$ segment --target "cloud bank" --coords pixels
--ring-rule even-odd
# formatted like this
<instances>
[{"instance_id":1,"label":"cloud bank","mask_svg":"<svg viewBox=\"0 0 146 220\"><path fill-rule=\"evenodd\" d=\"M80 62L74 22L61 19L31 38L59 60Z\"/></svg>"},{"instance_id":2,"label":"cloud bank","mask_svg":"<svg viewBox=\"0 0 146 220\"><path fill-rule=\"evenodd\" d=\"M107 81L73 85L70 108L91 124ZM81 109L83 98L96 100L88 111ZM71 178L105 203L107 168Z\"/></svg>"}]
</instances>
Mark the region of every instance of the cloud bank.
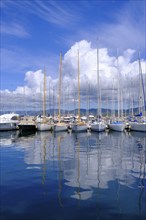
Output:
<instances>
[{"instance_id":1,"label":"cloud bank","mask_svg":"<svg viewBox=\"0 0 146 220\"><path fill-rule=\"evenodd\" d=\"M61 108L70 109L77 107L78 64L78 49L79 51L80 81L81 107L88 108L89 102L90 99L90 107L97 108L97 97L98 93L97 84L97 48L92 46L91 42L84 40L77 42L64 54L62 61L62 79ZM139 64L138 60L133 60L134 56L138 52L129 48L121 54L118 54L118 69L117 66L117 55L115 50L115 56L111 56L107 48L99 48L99 74L102 103L102 107L112 108L113 101L117 101L118 81L120 78L120 88L122 89L124 108L131 108L131 99L133 99L136 107L138 105L139 85ZM25 73L24 86L18 86L14 91L4 90L1 91L1 110L21 110L25 108L31 110L35 110L42 109L43 90L44 80L44 70L40 70L34 71L28 71ZM59 73L59 61L58 63L58 77L54 78L51 76L47 75L46 80L46 93L47 109L53 108L57 108ZM141 66L143 74L144 85L146 81L146 61L141 59Z\"/></svg>"}]
</instances>

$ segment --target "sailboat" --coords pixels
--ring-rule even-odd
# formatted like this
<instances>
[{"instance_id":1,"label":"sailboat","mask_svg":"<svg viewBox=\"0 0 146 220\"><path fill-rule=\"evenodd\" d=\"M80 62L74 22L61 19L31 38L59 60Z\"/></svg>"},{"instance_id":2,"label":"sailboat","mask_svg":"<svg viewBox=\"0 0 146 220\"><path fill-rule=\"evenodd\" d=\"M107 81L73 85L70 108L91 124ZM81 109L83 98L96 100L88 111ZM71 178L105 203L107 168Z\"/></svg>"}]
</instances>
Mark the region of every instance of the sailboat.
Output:
<instances>
[{"instance_id":1,"label":"sailboat","mask_svg":"<svg viewBox=\"0 0 146 220\"><path fill-rule=\"evenodd\" d=\"M118 58L118 50L117 52L117 62L118 78L118 92L117 90L118 98L118 118L111 121L108 125L110 129L115 131L119 131L121 132L125 130L126 125L124 121L123 121L121 117L122 115L121 111L123 110L121 108L123 107L121 103L122 101L122 93L120 83L120 75L119 71Z\"/></svg>"},{"instance_id":2,"label":"sailboat","mask_svg":"<svg viewBox=\"0 0 146 220\"><path fill-rule=\"evenodd\" d=\"M139 67L139 114L137 116L136 120L134 122L130 122L129 124L130 128L130 130L137 131L141 131L146 132L146 118L143 117L146 111L145 106L146 101L145 98L144 86L142 73L142 69L140 59L140 52L138 53Z\"/></svg>"},{"instance_id":3,"label":"sailboat","mask_svg":"<svg viewBox=\"0 0 146 220\"><path fill-rule=\"evenodd\" d=\"M43 101L43 116L41 116L41 117L37 123L37 130L41 131L45 131L52 130L52 125L48 118L46 116L46 73L44 69L44 86Z\"/></svg>"},{"instance_id":4,"label":"sailboat","mask_svg":"<svg viewBox=\"0 0 146 220\"><path fill-rule=\"evenodd\" d=\"M101 95L100 86L99 71L99 52L97 47L97 89L98 101L97 116L97 120L96 120L90 124L92 132L93 131L95 131L100 132L105 130L106 129L106 125L104 121L101 118Z\"/></svg>"},{"instance_id":5,"label":"sailboat","mask_svg":"<svg viewBox=\"0 0 146 220\"><path fill-rule=\"evenodd\" d=\"M32 116L26 116L22 119L21 119L19 124L18 125L19 129L21 132L24 131L36 131L37 127L36 129L36 125L35 118Z\"/></svg>"},{"instance_id":6,"label":"sailboat","mask_svg":"<svg viewBox=\"0 0 146 220\"><path fill-rule=\"evenodd\" d=\"M25 93L25 85L24 88L24 107L25 113L24 117L21 117L21 119L18 125L19 129L22 134L23 130L24 132L27 131L36 131L36 125L35 118L36 117L27 115L26 108Z\"/></svg>"},{"instance_id":7,"label":"sailboat","mask_svg":"<svg viewBox=\"0 0 146 220\"><path fill-rule=\"evenodd\" d=\"M54 123L54 131L67 131L68 129L67 124L63 122L61 122L61 114L60 110L61 96L61 90L62 84L61 86L62 78L62 53L60 53L60 70L59 83L58 102L58 121L55 125Z\"/></svg>"},{"instance_id":8,"label":"sailboat","mask_svg":"<svg viewBox=\"0 0 146 220\"><path fill-rule=\"evenodd\" d=\"M87 131L87 124L83 121L81 121L80 112L80 72L79 57L79 49L78 51L78 116L76 120L73 124L72 127L72 131L75 132L80 132Z\"/></svg>"}]
</instances>

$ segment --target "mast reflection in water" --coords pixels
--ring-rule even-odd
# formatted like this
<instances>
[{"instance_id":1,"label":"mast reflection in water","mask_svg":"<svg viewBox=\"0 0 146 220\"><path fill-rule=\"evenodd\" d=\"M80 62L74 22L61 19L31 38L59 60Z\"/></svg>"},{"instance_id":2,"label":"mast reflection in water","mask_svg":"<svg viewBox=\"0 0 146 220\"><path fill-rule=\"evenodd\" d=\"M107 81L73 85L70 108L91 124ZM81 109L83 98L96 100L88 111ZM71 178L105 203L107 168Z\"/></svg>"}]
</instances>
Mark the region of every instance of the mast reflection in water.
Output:
<instances>
[{"instance_id":1,"label":"mast reflection in water","mask_svg":"<svg viewBox=\"0 0 146 220\"><path fill-rule=\"evenodd\" d=\"M0 150L1 160L0 159L1 167L1 219L6 220L16 219L23 220L42 219L54 220L58 219L62 220L89 219L97 219L101 220L112 219L125 219L129 220L146 219L146 178L145 174L146 154L146 140L145 133L136 132L124 133L120 132L86 133L58 133L44 132L24 135L16 132L0 132L0 139L1 146Z\"/></svg>"}]
</instances>

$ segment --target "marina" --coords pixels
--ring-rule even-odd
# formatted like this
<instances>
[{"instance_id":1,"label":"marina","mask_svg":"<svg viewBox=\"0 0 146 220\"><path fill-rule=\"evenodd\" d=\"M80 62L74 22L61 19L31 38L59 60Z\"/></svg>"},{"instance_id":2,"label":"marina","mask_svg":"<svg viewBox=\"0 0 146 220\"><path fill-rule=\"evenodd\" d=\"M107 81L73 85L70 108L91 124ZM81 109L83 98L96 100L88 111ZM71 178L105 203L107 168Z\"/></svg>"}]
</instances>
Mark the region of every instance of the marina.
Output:
<instances>
[{"instance_id":1,"label":"marina","mask_svg":"<svg viewBox=\"0 0 146 220\"><path fill-rule=\"evenodd\" d=\"M1 19L1 42L0 47L1 51L0 80L0 220L146 220L146 43L146 0L92 0L0 0Z\"/></svg>"}]
</instances>

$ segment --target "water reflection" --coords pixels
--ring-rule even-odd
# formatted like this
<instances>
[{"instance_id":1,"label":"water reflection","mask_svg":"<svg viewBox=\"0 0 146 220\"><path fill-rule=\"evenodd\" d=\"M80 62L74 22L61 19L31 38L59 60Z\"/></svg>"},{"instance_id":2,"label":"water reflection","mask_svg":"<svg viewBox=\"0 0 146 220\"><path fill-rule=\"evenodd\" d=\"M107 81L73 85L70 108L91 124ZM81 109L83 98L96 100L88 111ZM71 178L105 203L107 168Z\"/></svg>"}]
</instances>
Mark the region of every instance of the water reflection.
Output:
<instances>
[{"instance_id":1,"label":"water reflection","mask_svg":"<svg viewBox=\"0 0 146 220\"><path fill-rule=\"evenodd\" d=\"M139 178L140 186L144 188L146 155L146 138L144 133L137 132L123 133L112 132L108 133L93 133L69 134L64 132L53 134L49 132L39 132L29 136L19 136L17 132L6 132L0 133L1 147L14 145L14 148L25 149L24 159L26 164L31 165L43 165L43 171L47 173L48 165L46 165L47 161L58 161L58 168L60 173L64 173L64 177L67 181L67 185L77 186L80 180L81 188L90 189L97 186L100 188L108 188L108 182L111 180L118 180L123 185L130 187L134 187L135 178ZM78 176L77 181L75 181L75 176ZM15 138L15 144L13 142Z\"/></svg>"},{"instance_id":2,"label":"water reflection","mask_svg":"<svg viewBox=\"0 0 146 220\"><path fill-rule=\"evenodd\" d=\"M76 187L80 180L81 188L91 189L91 187L108 188L108 182L112 180L116 180L120 182L120 184L130 187L134 187L135 178L139 178L139 186L144 187L146 155L146 138L144 133L137 132L123 133L112 132L108 133L93 133L69 134L64 132L53 134L49 132L40 132L27 136L19 136L17 132L4 132L0 135L1 147L14 145L14 147L21 149L25 149L24 159L26 164L31 165L42 165L45 173L49 168L45 161L58 161L58 168L61 174L64 173L64 177L67 181L67 185ZM78 176L77 181L75 181L75 176ZM15 144L13 142L15 138Z\"/></svg>"},{"instance_id":3,"label":"water reflection","mask_svg":"<svg viewBox=\"0 0 146 220\"><path fill-rule=\"evenodd\" d=\"M41 155L42 161L41 159L42 167L42 184L44 185L46 178L46 173L47 169L46 164L46 149L47 135L45 135L42 139L42 135L41 138Z\"/></svg>"},{"instance_id":4,"label":"water reflection","mask_svg":"<svg viewBox=\"0 0 146 220\"><path fill-rule=\"evenodd\" d=\"M61 154L60 153L61 149L60 151L61 143L61 139L64 137L59 136L58 139L58 161L59 175L59 181L57 182L59 182L58 186L59 184L58 191L58 200L61 208L62 207L63 207L62 199L61 198L62 186L63 172L62 167Z\"/></svg>"},{"instance_id":5,"label":"water reflection","mask_svg":"<svg viewBox=\"0 0 146 220\"><path fill-rule=\"evenodd\" d=\"M7 132L4 131L2 132L0 132L0 146L10 146L14 143L12 142L15 142L18 137L19 133L19 131L5 131Z\"/></svg>"},{"instance_id":6,"label":"water reflection","mask_svg":"<svg viewBox=\"0 0 146 220\"><path fill-rule=\"evenodd\" d=\"M37 174L45 193L48 199L52 189L53 188L54 197L56 194L57 203L61 209L65 208L67 206L67 202L72 205L72 200L76 202L77 206L96 205L97 211L96 215L100 220L102 215L106 218L111 215L116 215L117 219L121 219L125 215L134 215L144 217L145 215L146 196L144 192L146 188L145 177L146 151L146 138L144 133L136 132L124 133L120 132L98 133L69 133L63 132L59 133L43 132L37 132L28 136L27 136L13 134L16 137L15 142L11 142L12 135L11 133L3 133L2 138L2 147L9 146L24 152L24 161L26 165L25 169L40 170ZM103 210L107 210L107 213L103 214ZM84 202L90 202L88 204Z\"/></svg>"}]
</instances>

